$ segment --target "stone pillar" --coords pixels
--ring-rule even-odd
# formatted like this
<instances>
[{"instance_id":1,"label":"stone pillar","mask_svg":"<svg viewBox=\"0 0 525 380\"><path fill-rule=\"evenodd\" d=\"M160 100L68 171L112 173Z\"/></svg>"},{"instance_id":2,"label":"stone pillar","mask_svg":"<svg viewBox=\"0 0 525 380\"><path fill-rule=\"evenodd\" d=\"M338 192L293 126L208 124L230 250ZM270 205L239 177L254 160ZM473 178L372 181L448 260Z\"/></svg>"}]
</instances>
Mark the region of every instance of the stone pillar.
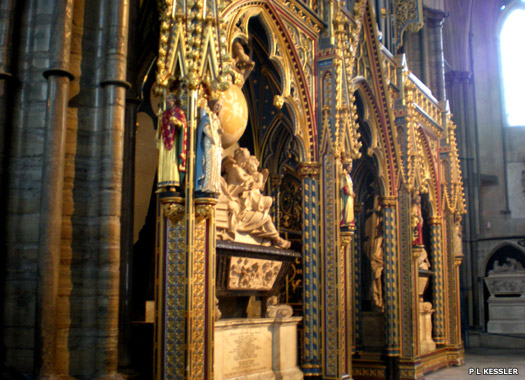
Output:
<instances>
[{"instance_id":1,"label":"stone pillar","mask_svg":"<svg viewBox=\"0 0 525 380\"><path fill-rule=\"evenodd\" d=\"M101 266L97 281L99 315L96 361L98 377L115 376L118 368L118 338L120 259L121 249L121 213L123 162L123 150L126 100L126 89L131 86L126 80L129 3L114 0L107 3L105 8L106 14L104 30L105 48L103 54L105 64L101 84L103 97L102 112L102 122L100 130L101 158L99 191L104 195L100 201L100 235L99 260Z\"/></svg>"},{"instance_id":2,"label":"stone pillar","mask_svg":"<svg viewBox=\"0 0 525 380\"><path fill-rule=\"evenodd\" d=\"M436 9L424 8L425 28L425 41L428 45L429 59L428 76L427 78L429 87L432 91L437 100L441 101L446 99L445 83L445 73L443 47L443 23L445 18L448 17L448 13Z\"/></svg>"},{"instance_id":3,"label":"stone pillar","mask_svg":"<svg viewBox=\"0 0 525 380\"><path fill-rule=\"evenodd\" d=\"M456 127L456 133L458 152L465 193L467 212L463 225L463 236L464 246L464 260L468 265L463 266L461 279L464 289L463 298L466 309L465 313L468 324L475 326L482 323L479 319L479 297L475 296L479 293L479 282L472 280L477 277L471 272L478 267L477 258L477 239L479 235L480 207L480 180L476 148L477 144L477 130L471 126L476 124L474 90L471 71L448 71L446 77L447 93L449 97L450 107Z\"/></svg>"},{"instance_id":4,"label":"stone pillar","mask_svg":"<svg viewBox=\"0 0 525 380\"><path fill-rule=\"evenodd\" d=\"M299 172L302 179L303 196L302 201L302 211L303 229L302 233L303 267L304 274L303 281L304 339L303 362L302 368L306 376L319 376L321 372L321 340L320 329L321 325L320 312L320 270L318 261L319 243L319 228L318 224L319 216L319 164L315 162L308 162L300 165Z\"/></svg>"},{"instance_id":5,"label":"stone pillar","mask_svg":"<svg viewBox=\"0 0 525 380\"><path fill-rule=\"evenodd\" d=\"M123 164L122 187L121 234L120 280L119 294L119 367L127 368L131 365L129 356L131 312L132 280L131 282L133 263L134 203L135 175L135 143L137 123L136 118L137 108L140 101L135 97L126 97L125 124L123 142Z\"/></svg>"},{"instance_id":6,"label":"stone pillar","mask_svg":"<svg viewBox=\"0 0 525 380\"><path fill-rule=\"evenodd\" d=\"M433 290L433 296L432 303L434 311L433 318L433 337L436 344L445 344L446 340L446 336L445 294L445 268L447 261L444 255L442 240L442 217L430 217L427 221L430 226L431 250L430 248L432 266L431 269L434 273L432 278Z\"/></svg>"},{"instance_id":7,"label":"stone pillar","mask_svg":"<svg viewBox=\"0 0 525 380\"><path fill-rule=\"evenodd\" d=\"M385 314L385 324L386 340L385 344L386 364L386 372L387 378L399 378L399 357L401 353L401 343L400 336L401 332L400 297L401 288L400 284L399 261L399 252L397 238L398 229L397 206L397 197L393 196L388 196L381 199L383 227L384 273L383 271L384 282Z\"/></svg>"},{"instance_id":8,"label":"stone pillar","mask_svg":"<svg viewBox=\"0 0 525 380\"><path fill-rule=\"evenodd\" d=\"M9 116L12 109L9 105L12 100L12 90L10 84L13 78L11 63L12 61L12 53L13 25L16 19L15 0L7 0L0 3L0 205L0 214L5 216L5 205L7 201L5 197L5 161L7 145L8 127ZM2 232L4 223L2 217L2 222L0 222L0 229Z\"/></svg>"},{"instance_id":9,"label":"stone pillar","mask_svg":"<svg viewBox=\"0 0 525 380\"><path fill-rule=\"evenodd\" d=\"M56 370L57 356L57 306L61 244L63 191L65 147L66 117L69 83L74 78L69 71L73 0L47 5L55 8L47 26L53 41L49 53L49 68L43 73L47 81L47 91L46 114L44 126L45 134L43 157L39 228L38 273L36 308L35 343L35 365L40 378L54 378L57 374Z\"/></svg>"}]
</instances>

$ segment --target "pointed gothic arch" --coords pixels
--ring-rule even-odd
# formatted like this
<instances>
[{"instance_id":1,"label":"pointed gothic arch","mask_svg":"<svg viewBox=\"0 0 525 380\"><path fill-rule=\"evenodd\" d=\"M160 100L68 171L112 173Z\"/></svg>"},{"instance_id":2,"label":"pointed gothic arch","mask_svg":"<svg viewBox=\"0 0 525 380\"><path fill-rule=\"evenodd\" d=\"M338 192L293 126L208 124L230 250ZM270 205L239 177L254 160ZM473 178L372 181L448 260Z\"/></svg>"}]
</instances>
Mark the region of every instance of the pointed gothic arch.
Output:
<instances>
[{"instance_id":1,"label":"pointed gothic arch","mask_svg":"<svg viewBox=\"0 0 525 380\"><path fill-rule=\"evenodd\" d=\"M278 13L268 1L256 1L239 4L235 4L224 9L221 16L227 24L227 41L233 41L237 38L247 41L249 39L248 24L251 18L258 16L269 38L269 51L270 59L276 66L281 76L282 93L274 97L274 104L278 109L287 105L291 111L291 117L293 121L293 135L299 138L303 147L300 159L304 162L316 161L318 156L316 115L314 108L314 101L311 97L307 80L296 51L290 42L286 28Z\"/></svg>"},{"instance_id":2,"label":"pointed gothic arch","mask_svg":"<svg viewBox=\"0 0 525 380\"><path fill-rule=\"evenodd\" d=\"M442 214L441 199L441 193L439 185L440 177L440 172L438 166L438 161L430 146L430 142L427 135L426 135L420 126L417 131L419 136L423 163L422 164L422 171L424 176L428 175L429 177L422 178L419 180L427 182L425 184L429 199L430 210L429 211L429 217L439 216Z\"/></svg>"},{"instance_id":3,"label":"pointed gothic arch","mask_svg":"<svg viewBox=\"0 0 525 380\"><path fill-rule=\"evenodd\" d=\"M388 142L384 133L387 128L384 124L384 120L380 114L381 110L370 85L364 78L360 78L354 81L354 86L357 87L356 93L359 94L363 104L364 114L363 113L364 120L369 126L371 134L371 139L369 148L370 152L361 152L364 154L372 154L375 158L378 168L378 176L381 186L381 195L386 196L392 194L395 190L394 176L391 174L395 173L395 169L392 163L396 161L396 157L392 157L391 151L388 148Z\"/></svg>"}]
</instances>

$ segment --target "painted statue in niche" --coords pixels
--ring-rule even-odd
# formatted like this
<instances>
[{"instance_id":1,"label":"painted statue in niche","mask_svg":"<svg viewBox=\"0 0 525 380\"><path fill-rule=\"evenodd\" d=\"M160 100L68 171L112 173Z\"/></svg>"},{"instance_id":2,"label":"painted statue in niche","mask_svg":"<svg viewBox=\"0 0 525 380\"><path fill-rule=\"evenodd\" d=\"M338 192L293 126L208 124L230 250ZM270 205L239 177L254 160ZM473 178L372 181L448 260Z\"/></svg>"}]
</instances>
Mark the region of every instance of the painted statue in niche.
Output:
<instances>
[{"instance_id":1,"label":"painted statue in niche","mask_svg":"<svg viewBox=\"0 0 525 380\"><path fill-rule=\"evenodd\" d=\"M418 269L423 270L430 270L430 263L428 259L428 254L424 246L423 233L423 228L424 220L422 215L421 204L421 198L420 194L416 193L413 197L411 208L411 227L413 231L413 238L412 243L413 247L417 247L417 250L414 252L419 252L416 262Z\"/></svg>"},{"instance_id":2,"label":"painted statue in niche","mask_svg":"<svg viewBox=\"0 0 525 380\"><path fill-rule=\"evenodd\" d=\"M187 136L187 124L184 112L180 107L176 94L171 92L166 95L166 104L165 109L160 116L155 141L159 152L158 171L158 187L173 190L177 186L182 186L184 182L184 177L186 170Z\"/></svg>"},{"instance_id":3,"label":"painted statue in niche","mask_svg":"<svg viewBox=\"0 0 525 380\"><path fill-rule=\"evenodd\" d=\"M370 262L371 270L371 283L370 287L372 298L374 308L379 311L384 311L383 293L382 284L382 275L384 267L383 236L381 209L378 200L377 194L374 199L374 206L365 222L365 233L367 238L364 247L365 252Z\"/></svg>"},{"instance_id":4,"label":"painted statue in niche","mask_svg":"<svg viewBox=\"0 0 525 380\"><path fill-rule=\"evenodd\" d=\"M353 188L353 183L350 174L352 167L351 161L343 165L343 171L341 177L340 191L341 213L341 222L340 220L341 227L348 227L354 225L354 200L355 194Z\"/></svg>"},{"instance_id":5,"label":"painted statue in niche","mask_svg":"<svg viewBox=\"0 0 525 380\"><path fill-rule=\"evenodd\" d=\"M261 192L264 188L268 175L267 169L258 170L259 162L255 156L251 156L247 148L238 148L232 156L225 157L223 161L223 170L224 174L221 180L221 192L217 208L219 214L217 223L218 235L223 239L252 244L271 245L281 248L289 248L292 243L280 237L270 215L270 209L273 201L271 197L265 196ZM221 224L221 214L227 213L227 225Z\"/></svg>"},{"instance_id":6,"label":"painted statue in niche","mask_svg":"<svg viewBox=\"0 0 525 380\"><path fill-rule=\"evenodd\" d=\"M461 221L459 218L455 218L454 225L453 248L455 257L462 257L464 256L463 252L462 237L462 228Z\"/></svg>"},{"instance_id":7,"label":"painted statue in niche","mask_svg":"<svg viewBox=\"0 0 525 380\"><path fill-rule=\"evenodd\" d=\"M220 99L210 99L207 104L200 108L199 122L197 129L196 152L195 190L200 191L205 193L218 194L220 190L221 167L222 151L221 136L222 132L221 125L218 115L222 107L222 103Z\"/></svg>"},{"instance_id":8,"label":"painted statue in niche","mask_svg":"<svg viewBox=\"0 0 525 380\"><path fill-rule=\"evenodd\" d=\"M411 207L411 226L413 231L413 235L412 246L421 246L424 244L423 239L423 225L424 221L422 216L421 205L421 196L418 194L414 194Z\"/></svg>"}]
</instances>

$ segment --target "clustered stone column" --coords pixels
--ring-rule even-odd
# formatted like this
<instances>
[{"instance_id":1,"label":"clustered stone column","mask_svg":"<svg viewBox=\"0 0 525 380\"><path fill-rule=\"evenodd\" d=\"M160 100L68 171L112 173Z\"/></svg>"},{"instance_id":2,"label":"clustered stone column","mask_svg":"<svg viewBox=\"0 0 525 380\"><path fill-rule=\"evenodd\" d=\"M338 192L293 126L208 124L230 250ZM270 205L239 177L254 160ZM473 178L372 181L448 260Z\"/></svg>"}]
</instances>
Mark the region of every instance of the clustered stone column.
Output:
<instances>
[{"instance_id":1,"label":"clustered stone column","mask_svg":"<svg viewBox=\"0 0 525 380\"><path fill-rule=\"evenodd\" d=\"M40 208L38 274L36 316L38 321L36 327L36 342L37 361L36 365L40 367L40 377L54 376L56 372L57 357L62 359L62 355L57 353L57 304L59 281L59 270L61 239L65 146L66 118L69 84L73 77L69 70L73 1L56 3L58 11L55 16L62 21L50 26L51 32L58 39L50 52L49 62L51 67L43 73L47 81L47 104L45 124L45 136L43 156L41 197Z\"/></svg>"},{"instance_id":2,"label":"clustered stone column","mask_svg":"<svg viewBox=\"0 0 525 380\"><path fill-rule=\"evenodd\" d=\"M6 244L7 271L5 292L6 308L2 319L5 336L6 363L30 377L36 376L50 378L62 376L99 378L117 376L118 319L120 244L124 110L125 105L128 21L129 2L115 1L29 1L23 2L4 2L0 8L1 18L14 16L12 22L20 25L19 42L12 52L9 40L3 45L15 67L17 85L11 93L13 106L6 117L5 130L9 131L9 156L7 161L9 177ZM0 25L2 36L12 37L3 31L11 28L11 22Z\"/></svg>"},{"instance_id":3,"label":"clustered stone column","mask_svg":"<svg viewBox=\"0 0 525 380\"><path fill-rule=\"evenodd\" d=\"M320 327L321 323L320 316L319 261L318 253L319 245L318 231L319 193L319 164L315 162L308 162L300 165L299 169L299 173L302 179L302 187L303 191L302 204L302 211L303 229L302 234L304 283L303 294L304 316L304 340L303 363L302 367L305 374L311 376L321 374L321 342Z\"/></svg>"}]
</instances>

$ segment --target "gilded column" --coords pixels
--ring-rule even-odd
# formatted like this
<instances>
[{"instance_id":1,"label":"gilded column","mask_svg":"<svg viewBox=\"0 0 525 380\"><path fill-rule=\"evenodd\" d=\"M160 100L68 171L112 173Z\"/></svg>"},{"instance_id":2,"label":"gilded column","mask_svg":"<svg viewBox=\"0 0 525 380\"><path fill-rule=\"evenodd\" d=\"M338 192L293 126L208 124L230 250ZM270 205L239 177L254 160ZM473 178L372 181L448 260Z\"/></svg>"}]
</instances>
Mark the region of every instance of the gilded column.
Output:
<instances>
[{"instance_id":1,"label":"gilded column","mask_svg":"<svg viewBox=\"0 0 525 380\"><path fill-rule=\"evenodd\" d=\"M356 203L355 208L354 208L356 217L355 222L355 228L353 242L353 287L354 285L353 293L354 301L353 305L354 309L353 329L354 333L353 338L353 350L359 350L363 347L362 324L362 296L361 275L362 277L361 268L361 257L362 253L361 246L361 234L362 228L360 214L363 208L363 203Z\"/></svg>"},{"instance_id":2,"label":"gilded column","mask_svg":"<svg viewBox=\"0 0 525 380\"><path fill-rule=\"evenodd\" d=\"M452 214L448 214L445 218L446 222L444 230L447 234L446 255L446 265L443 267L447 274L446 285L448 294L447 301L448 332L447 343L452 349L456 351L458 363L459 365L463 360L462 352L461 327L460 296L460 266L464 258L462 246L461 223L460 218L456 217Z\"/></svg>"},{"instance_id":3,"label":"gilded column","mask_svg":"<svg viewBox=\"0 0 525 380\"><path fill-rule=\"evenodd\" d=\"M188 316L189 320L188 327L189 368L190 368L189 380L213 380L213 354L215 295L215 249L215 205L218 201L213 198L196 198L195 203L195 227L194 248L189 257L188 280L188 289L189 305Z\"/></svg>"},{"instance_id":4,"label":"gilded column","mask_svg":"<svg viewBox=\"0 0 525 380\"><path fill-rule=\"evenodd\" d=\"M156 246L156 260L155 299L156 311L155 316L154 349L154 378L158 380L163 379L184 379L187 359L186 338L187 286L188 267L186 243L186 220L184 198L174 197L164 197L160 194L157 222L158 235Z\"/></svg>"},{"instance_id":5,"label":"gilded column","mask_svg":"<svg viewBox=\"0 0 525 380\"><path fill-rule=\"evenodd\" d=\"M352 343L347 341L346 320L347 313L344 309L346 305L343 301L347 287L346 269L343 263L341 252L340 210L338 193L339 191L338 158L331 152L324 155L322 159L322 182L321 186L322 192L321 201L322 215L322 233L323 293L323 377L331 379L344 379L348 378L347 347Z\"/></svg>"},{"instance_id":6,"label":"gilded column","mask_svg":"<svg viewBox=\"0 0 525 380\"><path fill-rule=\"evenodd\" d=\"M442 241L442 217L432 217L428 219L428 223L430 226L431 250L431 259L433 267L432 269L434 273L432 280L433 286L433 307L435 311L433 315L433 339L438 344L444 344L446 340L445 333L445 325L446 321L445 310L445 294L444 290L445 278L444 267L446 264L444 256Z\"/></svg>"},{"instance_id":7,"label":"gilded column","mask_svg":"<svg viewBox=\"0 0 525 380\"><path fill-rule=\"evenodd\" d=\"M397 198L389 196L382 198L382 212L384 231L383 245L384 253L384 269L385 309L386 353L387 357L398 357L400 354L400 307L401 303L400 296L400 289L399 259L397 237L398 232L397 225Z\"/></svg>"},{"instance_id":8,"label":"gilded column","mask_svg":"<svg viewBox=\"0 0 525 380\"><path fill-rule=\"evenodd\" d=\"M352 274L354 272L353 265L353 239L355 230L355 226L352 225L344 229L341 229L341 253L340 258L341 278L343 281L341 289L340 304L343 306L340 308L342 333L346 336L342 354L342 360L344 365L343 369L343 373L350 377L352 373L352 356L354 352L355 345L353 343L352 330L353 332L353 320L354 302L352 294L353 277Z\"/></svg>"},{"instance_id":9,"label":"gilded column","mask_svg":"<svg viewBox=\"0 0 525 380\"><path fill-rule=\"evenodd\" d=\"M317 376L321 374L321 346L320 327L321 323L320 316L319 264L318 250L319 244L317 219L319 219L319 164L315 162L308 162L300 165L299 169L299 173L302 179L303 197L302 196L303 224L302 238L303 256L304 284L303 292L304 316L304 333L303 370L306 376Z\"/></svg>"}]
</instances>

